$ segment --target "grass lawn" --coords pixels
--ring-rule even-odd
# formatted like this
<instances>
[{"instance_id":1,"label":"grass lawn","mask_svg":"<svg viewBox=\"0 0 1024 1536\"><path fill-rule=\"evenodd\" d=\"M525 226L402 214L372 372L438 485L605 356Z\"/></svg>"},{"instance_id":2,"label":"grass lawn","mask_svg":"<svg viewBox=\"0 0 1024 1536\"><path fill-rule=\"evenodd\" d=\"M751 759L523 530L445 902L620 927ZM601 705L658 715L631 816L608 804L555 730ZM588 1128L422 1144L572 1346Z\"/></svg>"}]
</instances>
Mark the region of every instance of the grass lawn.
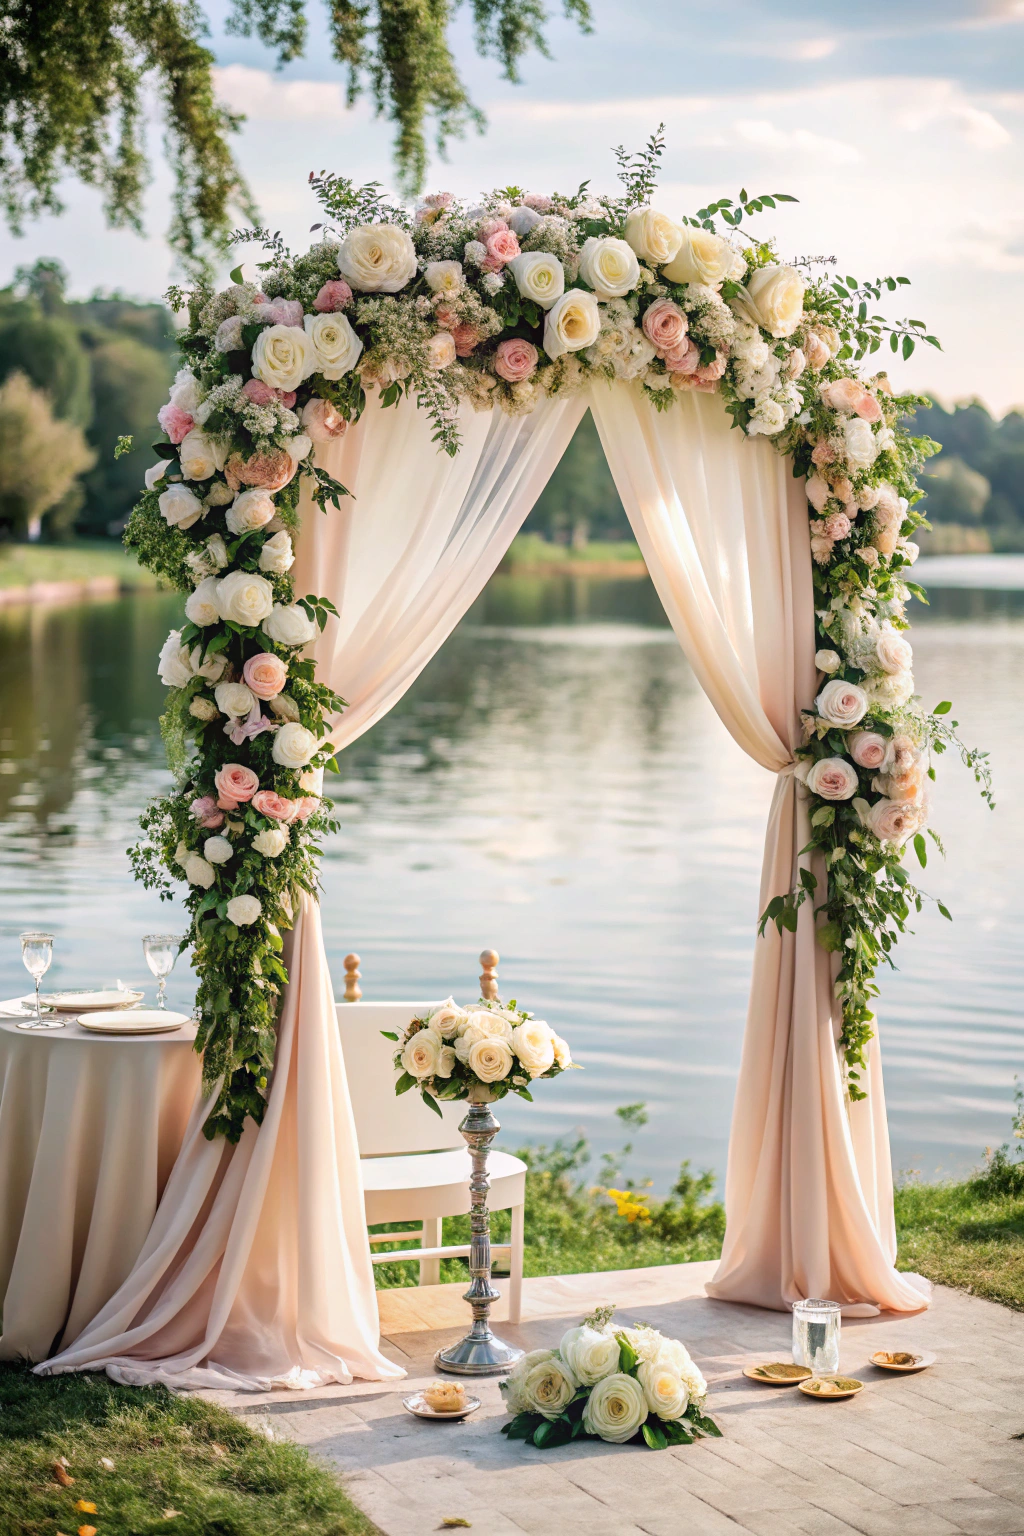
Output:
<instances>
[{"instance_id":1,"label":"grass lawn","mask_svg":"<svg viewBox=\"0 0 1024 1536\"><path fill-rule=\"evenodd\" d=\"M0 1533L4 1536L83 1536L268 1536L374 1536L377 1528L351 1504L335 1475L314 1463L304 1449L284 1441L274 1441L228 1411L191 1397L176 1397L162 1388L137 1389L116 1386L101 1374L37 1378L21 1366L0 1365Z\"/></svg>"},{"instance_id":2,"label":"grass lawn","mask_svg":"<svg viewBox=\"0 0 1024 1536\"><path fill-rule=\"evenodd\" d=\"M507 568L528 567L533 569L546 566L564 566L568 561L575 565L585 565L589 563L626 563L642 565L642 556L638 546L632 540L610 541L589 541L579 549L550 542L537 534L519 534L513 541L503 563Z\"/></svg>"},{"instance_id":3,"label":"grass lawn","mask_svg":"<svg viewBox=\"0 0 1024 1536\"><path fill-rule=\"evenodd\" d=\"M113 575L126 587L154 589L158 586L157 578L140 567L134 557L116 541L99 541L64 544L0 544L0 589L27 586L35 582L83 580Z\"/></svg>"}]
</instances>

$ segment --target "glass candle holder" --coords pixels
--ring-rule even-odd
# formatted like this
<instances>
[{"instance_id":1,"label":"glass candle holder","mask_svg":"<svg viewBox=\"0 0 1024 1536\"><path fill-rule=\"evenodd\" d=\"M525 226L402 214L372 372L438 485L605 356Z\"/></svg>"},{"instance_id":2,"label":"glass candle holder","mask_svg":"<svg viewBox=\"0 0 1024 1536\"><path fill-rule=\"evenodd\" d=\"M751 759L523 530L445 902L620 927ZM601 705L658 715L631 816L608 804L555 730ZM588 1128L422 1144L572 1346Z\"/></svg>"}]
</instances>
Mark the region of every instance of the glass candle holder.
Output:
<instances>
[{"instance_id":1,"label":"glass candle holder","mask_svg":"<svg viewBox=\"0 0 1024 1536\"><path fill-rule=\"evenodd\" d=\"M841 1307L835 1302L817 1299L807 1299L793 1304L793 1331L792 1354L794 1363L809 1368L814 1376L838 1373L841 1324Z\"/></svg>"}]
</instances>

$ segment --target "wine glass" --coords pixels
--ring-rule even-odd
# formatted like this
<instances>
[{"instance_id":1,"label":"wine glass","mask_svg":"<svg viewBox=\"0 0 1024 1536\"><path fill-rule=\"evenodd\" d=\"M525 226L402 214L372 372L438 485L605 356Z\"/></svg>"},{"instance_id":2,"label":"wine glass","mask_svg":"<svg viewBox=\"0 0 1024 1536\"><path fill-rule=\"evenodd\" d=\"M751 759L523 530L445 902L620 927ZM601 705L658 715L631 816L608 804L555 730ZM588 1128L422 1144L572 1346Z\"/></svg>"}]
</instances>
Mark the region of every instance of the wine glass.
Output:
<instances>
[{"instance_id":1,"label":"wine glass","mask_svg":"<svg viewBox=\"0 0 1024 1536\"><path fill-rule=\"evenodd\" d=\"M166 1009L165 997L166 979L173 969L181 941L181 935L146 935L142 941L146 962L151 972L159 981L157 1004L158 1008Z\"/></svg>"},{"instance_id":2,"label":"wine glass","mask_svg":"<svg viewBox=\"0 0 1024 1536\"><path fill-rule=\"evenodd\" d=\"M23 963L35 982L35 1019L19 1022L17 1027L23 1029L58 1029L63 1027L63 1020L43 1020L40 1003L40 981L49 968L52 960L53 934L45 932L31 931L20 934Z\"/></svg>"}]
</instances>

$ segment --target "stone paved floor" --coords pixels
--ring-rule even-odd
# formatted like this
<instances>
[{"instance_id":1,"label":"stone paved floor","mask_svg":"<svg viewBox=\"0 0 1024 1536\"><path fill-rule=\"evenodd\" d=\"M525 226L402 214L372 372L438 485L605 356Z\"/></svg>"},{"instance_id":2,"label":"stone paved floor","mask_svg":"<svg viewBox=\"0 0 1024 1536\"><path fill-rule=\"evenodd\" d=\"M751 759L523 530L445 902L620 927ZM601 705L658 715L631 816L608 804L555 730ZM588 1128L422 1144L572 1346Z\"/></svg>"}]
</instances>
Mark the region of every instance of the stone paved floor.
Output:
<instances>
[{"instance_id":1,"label":"stone paved floor","mask_svg":"<svg viewBox=\"0 0 1024 1536\"><path fill-rule=\"evenodd\" d=\"M524 1324L497 1330L526 1348L550 1346L593 1305L615 1300L620 1321L644 1320L685 1341L711 1383L711 1407L725 1438L659 1452L587 1441L543 1453L498 1434L504 1416L496 1380L473 1385L484 1406L464 1424L425 1424L402 1410L401 1396L434 1377L432 1352L465 1332L460 1285L380 1293L387 1352L406 1366L409 1380L385 1387L371 1382L298 1394L209 1394L241 1411L267 1417L277 1433L294 1437L343 1472L352 1495L387 1536L427 1536L449 1515L470 1520L475 1536L730 1536L806 1533L810 1536L1024 1536L1024 1438L1024 1377L1024 1316L948 1289L936 1289L931 1310L903 1320L893 1315L844 1322L841 1366L867 1383L860 1397L839 1403L814 1402L795 1390L757 1386L740 1375L744 1364L788 1356L791 1326L786 1315L711 1301L702 1292L713 1263L525 1282ZM892 1376L868 1365L868 1356L879 1347L935 1350L937 1365L915 1376Z\"/></svg>"}]
</instances>

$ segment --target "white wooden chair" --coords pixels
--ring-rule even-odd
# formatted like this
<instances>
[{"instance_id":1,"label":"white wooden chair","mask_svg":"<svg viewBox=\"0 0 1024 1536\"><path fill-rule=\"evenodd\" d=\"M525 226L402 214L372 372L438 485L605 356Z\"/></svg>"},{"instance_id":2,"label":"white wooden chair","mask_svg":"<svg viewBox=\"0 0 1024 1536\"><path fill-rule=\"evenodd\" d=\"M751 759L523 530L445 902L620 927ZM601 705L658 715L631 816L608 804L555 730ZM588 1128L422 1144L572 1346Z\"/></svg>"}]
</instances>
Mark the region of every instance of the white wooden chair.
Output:
<instances>
[{"instance_id":1,"label":"white wooden chair","mask_svg":"<svg viewBox=\"0 0 1024 1536\"><path fill-rule=\"evenodd\" d=\"M432 1006L427 1003L397 1003L353 1001L337 1005L340 1034L358 1138L367 1224L419 1222L421 1247L373 1254L372 1263L418 1262L420 1285L439 1283L441 1258L469 1256L469 1244L442 1246L442 1218L469 1213L471 1160L458 1128L467 1108L461 1103L443 1104L441 1119L424 1104L415 1088L400 1096L395 1096L394 1043L381 1035L384 1029L400 1035L410 1020ZM511 1243L492 1243L492 1250L509 1251L509 1323L520 1321L526 1163L507 1153L491 1150L488 1160L490 1212L511 1209ZM417 1237L415 1230L407 1234L392 1233L370 1234L370 1244L378 1245Z\"/></svg>"}]
</instances>

